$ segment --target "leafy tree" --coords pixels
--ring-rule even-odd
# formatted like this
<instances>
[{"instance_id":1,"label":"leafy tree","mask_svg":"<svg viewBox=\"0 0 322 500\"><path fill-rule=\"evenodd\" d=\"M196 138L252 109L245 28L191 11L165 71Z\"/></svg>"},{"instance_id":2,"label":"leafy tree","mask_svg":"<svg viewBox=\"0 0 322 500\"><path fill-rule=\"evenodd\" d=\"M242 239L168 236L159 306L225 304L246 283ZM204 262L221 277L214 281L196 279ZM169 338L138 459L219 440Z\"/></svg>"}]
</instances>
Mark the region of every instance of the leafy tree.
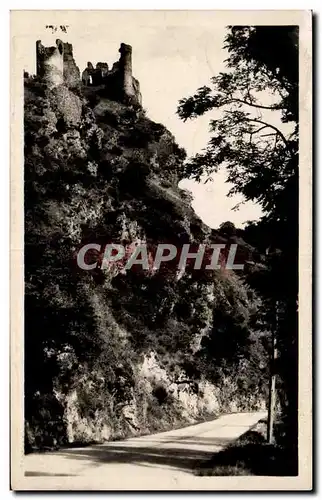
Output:
<instances>
[{"instance_id":1,"label":"leafy tree","mask_svg":"<svg viewBox=\"0 0 322 500\"><path fill-rule=\"evenodd\" d=\"M253 276L253 285L259 289L266 301L265 305L272 328L276 317L281 361L279 367L287 397L286 413L288 418L289 442L296 443L297 435L297 307L298 215L298 28L294 26L230 26L223 46L228 50L227 71L213 77L210 86L202 87L191 97L181 99L177 111L182 120L193 119L211 110L216 117L210 119L211 137L206 148L188 161L185 166L185 175L199 181L205 176L210 176L221 167L226 167L228 175L227 181L233 184L229 195L242 194L246 200L261 204L264 215L258 223L251 223L245 231L260 249L265 238L265 249L268 254L267 271Z\"/></svg>"},{"instance_id":2,"label":"leafy tree","mask_svg":"<svg viewBox=\"0 0 322 500\"><path fill-rule=\"evenodd\" d=\"M296 67L297 51L291 51L290 55L282 43L282 39L294 36L294 28L275 27L272 32L270 27L233 27L225 40L230 56L227 61L228 71L212 78L212 87L205 86L197 90L194 96L180 100L178 110L179 117L185 120L202 115L209 110L222 110L219 119L210 119L211 138L206 149L187 162L185 174L198 180L206 173L210 175L225 163L228 171L228 182L234 183L230 194L243 193L245 199L260 202L264 211L268 213L276 208L276 193L285 187L296 171L298 146L298 129L297 124L298 106L294 95L297 91L297 81L294 77L293 72L279 71L279 67L281 55L277 58L274 69L272 60L273 54L283 52L286 59ZM282 114L281 121L286 122L294 121L295 125L287 135L273 124L263 118L263 111L278 111ZM276 29L281 43L277 52L273 44L271 58L267 58L265 52L263 60L254 59L262 54L261 49L253 50L259 37L266 52L268 51L266 44L270 45ZM265 90L271 94L273 103L265 105L260 101Z\"/></svg>"}]
</instances>

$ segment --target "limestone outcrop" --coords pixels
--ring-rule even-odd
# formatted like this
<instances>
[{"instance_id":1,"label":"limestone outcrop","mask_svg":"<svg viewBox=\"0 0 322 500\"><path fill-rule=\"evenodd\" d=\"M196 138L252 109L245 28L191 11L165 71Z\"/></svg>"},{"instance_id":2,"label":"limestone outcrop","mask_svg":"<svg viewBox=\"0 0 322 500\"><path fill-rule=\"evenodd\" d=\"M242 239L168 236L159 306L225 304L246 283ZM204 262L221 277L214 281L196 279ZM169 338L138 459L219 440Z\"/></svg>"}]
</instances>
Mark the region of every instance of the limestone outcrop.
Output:
<instances>
[{"instance_id":1,"label":"limestone outcrop","mask_svg":"<svg viewBox=\"0 0 322 500\"><path fill-rule=\"evenodd\" d=\"M132 47L122 42L119 50L120 54L119 60L113 64L111 70L106 62L97 62L96 67L89 61L81 75L73 56L73 49L72 44L63 42L57 38L55 46L47 47L42 45L41 41L37 41L36 45L37 65L37 75L41 77L50 88L63 84L70 88L74 88L82 85L86 87L92 86L93 87L103 86L106 97L113 100L127 104L142 105L142 99L139 82L132 76Z\"/></svg>"}]
</instances>

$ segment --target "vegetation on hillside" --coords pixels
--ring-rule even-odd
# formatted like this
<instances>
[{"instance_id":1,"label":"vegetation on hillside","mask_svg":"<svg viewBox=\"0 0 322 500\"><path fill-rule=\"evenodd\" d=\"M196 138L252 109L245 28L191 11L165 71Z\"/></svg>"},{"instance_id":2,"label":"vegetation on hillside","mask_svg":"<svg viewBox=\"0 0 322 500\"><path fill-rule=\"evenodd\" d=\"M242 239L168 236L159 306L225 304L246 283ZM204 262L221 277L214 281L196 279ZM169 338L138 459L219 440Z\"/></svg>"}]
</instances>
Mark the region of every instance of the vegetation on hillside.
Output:
<instances>
[{"instance_id":1,"label":"vegetation on hillside","mask_svg":"<svg viewBox=\"0 0 322 500\"><path fill-rule=\"evenodd\" d=\"M63 85L49 91L37 77L25 76L25 358L25 442L27 451L75 442L97 441L170 428L226 411L251 409L265 406L267 378L267 332L256 320L261 301L241 275L220 271L209 272L188 270L179 278L173 268L155 273L134 268L126 272L99 269L85 271L76 267L77 250L87 242L146 243L152 249L159 243L169 242L179 246L185 243L204 243L237 237L224 227L220 232L212 231L202 223L191 208L189 195L177 186L184 169L185 153L164 126L150 121L142 109L105 99L103 89L70 90Z\"/></svg>"}]
</instances>

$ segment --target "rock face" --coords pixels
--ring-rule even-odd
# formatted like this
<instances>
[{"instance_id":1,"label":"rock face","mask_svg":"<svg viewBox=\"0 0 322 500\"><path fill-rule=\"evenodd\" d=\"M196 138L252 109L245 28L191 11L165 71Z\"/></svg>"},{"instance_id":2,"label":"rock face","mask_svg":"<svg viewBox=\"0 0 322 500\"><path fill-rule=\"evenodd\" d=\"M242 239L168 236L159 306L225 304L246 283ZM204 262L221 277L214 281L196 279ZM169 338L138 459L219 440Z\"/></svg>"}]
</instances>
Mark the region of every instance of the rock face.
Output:
<instances>
[{"instance_id":1,"label":"rock face","mask_svg":"<svg viewBox=\"0 0 322 500\"><path fill-rule=\"evenodd\" d=\"M77 75L69 45L64 59L65 45L57 41L56 47L45 48L38 42L37 72L41 79L25 77L25 386L26 448L31 449L77 441L104 440L167 429L225 411L255 409L263 402L266 380L265 372L260 368L263 347L257 339L253 348L247 342L257 304L237 275L215 271L211 275L187 269L179 275L176 269L155 273L150 270L98 269L83 271L77 265L77 251L87 242L132 244L144 242L153 253L158 243L170 242L179 248L185 243L196 245L216 242L217 235L198 218L191 206L191 197L177 186L186 154L165 127L150 120L138 104L138 88L131 74L131 52L127 46L122 46L120 61L109 70L105 62L86 66L89 76L100 70L103 86L87 85L75 90ZM225 338L237 357L230 359L228 349L220 351L226 364L221 366L219 356L214 360L220 347L217 339Z\"/></svg>"}]
</instances>

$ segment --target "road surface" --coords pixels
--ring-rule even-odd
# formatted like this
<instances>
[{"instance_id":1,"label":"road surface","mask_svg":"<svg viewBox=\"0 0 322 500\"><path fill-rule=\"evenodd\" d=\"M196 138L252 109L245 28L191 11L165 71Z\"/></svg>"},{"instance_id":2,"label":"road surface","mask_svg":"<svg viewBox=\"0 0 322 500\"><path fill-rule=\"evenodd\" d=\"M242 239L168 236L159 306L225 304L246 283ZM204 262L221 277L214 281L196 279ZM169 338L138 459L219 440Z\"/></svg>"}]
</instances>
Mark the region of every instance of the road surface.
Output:
<instances>
[{"instance_id":1,"label":"road surface","mask_svg":"<svg viewBox=\"0 0 322 500\"><path fill-rule=\"evenodd\" d=\"M36 453L25 456L24 463L25 476L36 478L55 477L58 481L58 475L62 478L67 476L92 479L96 477L102 479L113 488L131 488L131 481L137 483L146 481L152 486L155 477L159 482L164 479L167 483L171 480L177 482L193 477L193 471L197 462L209 458L235 440L258 422L262 418L266 416L266 412L238 413L225 415L215 420L167 432L140 437L79 448L69 448L47 453Z\"/></svg>"}]
</instances>

